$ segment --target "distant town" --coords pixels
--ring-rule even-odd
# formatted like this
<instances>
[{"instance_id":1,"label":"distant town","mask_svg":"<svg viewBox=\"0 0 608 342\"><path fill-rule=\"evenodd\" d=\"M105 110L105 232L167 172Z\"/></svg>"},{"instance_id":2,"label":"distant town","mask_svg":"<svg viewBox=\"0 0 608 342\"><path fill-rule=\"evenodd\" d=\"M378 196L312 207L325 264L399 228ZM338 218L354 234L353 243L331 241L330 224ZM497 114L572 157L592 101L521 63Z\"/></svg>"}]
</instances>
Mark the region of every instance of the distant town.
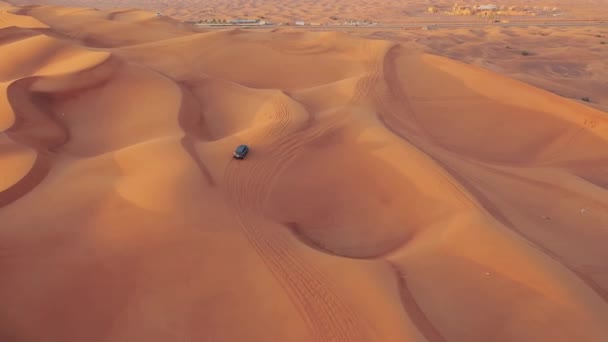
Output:
<instances>
[{"instance_id":1,"label":"distant town","mask_svg":"<svg viewBox=\"0 0 608 342\"><path fill-rule=\"evenodd\" d=\"M489 4L481 5L460 5L457 3L451 8L447 9L443 9L433 6L427 8L427 13L434 14L443 14L455 16L535 16L541 15L548 16L557 16L561 15L559 8L547 6L514 6Z\"/></svg>"},{"instance_id":2,"label":"distant town","mask_svg":"<svg viewBox=\"0 0 608 342\"><path fill-rule=\"evenodd\" d=\"M506 17L556 17L562 15L559 8L546 6L513 6L489 4L479 5L460 5L456 2L452 7L446 6L441 7L431 6L427 8L421 9L427 16L442 15L453 16L473 16L487 19L491 22L500 22L507 23ZM331 16L325 22L299 20L275 22L263 16L255 18L207 18L195 20L187 20L186 23L201 27L218 26L328 26L332 27L339 26L372 26L381 25L378 21L367 19L340 18L336 16ZM157 16L162 16L161 12L157 12Z\"/></svg>"},{"instance_id":3,"label":"distant town","mask_svg":"<svg viewBox=\"0 0 608 342\"><path fill-rule=\"evenodd\" d=\"M275 23L263 17L255 19L223 19L215 18L196 20L185 21L196 26L263 26L267 25L280 26L292 26L290 25L299 26L372 26L380 23L369 19L360 20L354 19L345 19L341 23L337 17L329 17L333 21L324 23L318 22L307 22L303 20L296 20L292 22L279 22Z\"/></svg>"}]
</instances>

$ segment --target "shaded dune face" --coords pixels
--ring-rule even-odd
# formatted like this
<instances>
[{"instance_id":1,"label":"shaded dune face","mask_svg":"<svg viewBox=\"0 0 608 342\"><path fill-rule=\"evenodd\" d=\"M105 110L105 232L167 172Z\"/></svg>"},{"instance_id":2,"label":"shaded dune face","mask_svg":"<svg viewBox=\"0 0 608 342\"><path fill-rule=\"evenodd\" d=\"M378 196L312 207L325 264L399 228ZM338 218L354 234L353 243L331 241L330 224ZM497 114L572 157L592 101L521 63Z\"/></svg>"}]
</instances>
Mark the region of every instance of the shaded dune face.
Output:
<instances>
[{"instance_id":1,"label":"shaded dune face","mask_svg":"<svg viewBox=\"0 0 608 342\"><path fill-rule=\"evenodd\" d=\"M421 53L417 47L380 40L366 40L340 33L231 30L194 34L173 21L139 11L7 6L0 9L0 56L8 56L0 70L0 338L9 341L152 341L187 340L242 341L605 341L608 337L608 253L604 245L608 239L608 121L604 113L488 71L439 56ZM244 160L231 159L238 144L248 144L252 149Z\"/></svg>"}]
</instances>

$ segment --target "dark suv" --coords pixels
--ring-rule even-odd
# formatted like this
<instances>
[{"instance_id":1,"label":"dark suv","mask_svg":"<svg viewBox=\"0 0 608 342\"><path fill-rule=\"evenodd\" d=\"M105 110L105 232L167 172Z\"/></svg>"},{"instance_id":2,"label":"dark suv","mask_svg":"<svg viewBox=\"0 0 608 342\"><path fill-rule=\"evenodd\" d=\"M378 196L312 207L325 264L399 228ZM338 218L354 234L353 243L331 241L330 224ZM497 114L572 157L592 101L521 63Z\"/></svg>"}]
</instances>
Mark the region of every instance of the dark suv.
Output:
<instances>
[{"instance_id":1,"label":"dark suv","mask_svg":"<svg viewBox=\"0 0 608 342\"><path fill-rule=\"evenodd\" d=\"M233 157L237 159L243 159L246 155L248 153L249 149L247 145L239 145L234 152L234 153Z\"/></svg>"}]
</instances>

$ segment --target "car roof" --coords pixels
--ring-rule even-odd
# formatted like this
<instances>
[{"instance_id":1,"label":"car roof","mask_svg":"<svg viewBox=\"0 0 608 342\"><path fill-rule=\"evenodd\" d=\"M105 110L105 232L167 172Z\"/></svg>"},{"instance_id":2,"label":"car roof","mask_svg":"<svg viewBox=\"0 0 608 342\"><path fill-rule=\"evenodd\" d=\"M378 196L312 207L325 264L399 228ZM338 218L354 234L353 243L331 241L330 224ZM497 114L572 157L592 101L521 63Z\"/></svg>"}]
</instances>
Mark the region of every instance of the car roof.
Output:
<instances>
[{"instance_id":1,"label":"car roof","mask_svg":"<svg viewBox=\"0 0 608 342\"><path fill-rule=\"evenodd\" d=\"M248 148L248 146L246 145L239 145L236 150L240 152L241 152Z\"/></svg>"}]
</instances>

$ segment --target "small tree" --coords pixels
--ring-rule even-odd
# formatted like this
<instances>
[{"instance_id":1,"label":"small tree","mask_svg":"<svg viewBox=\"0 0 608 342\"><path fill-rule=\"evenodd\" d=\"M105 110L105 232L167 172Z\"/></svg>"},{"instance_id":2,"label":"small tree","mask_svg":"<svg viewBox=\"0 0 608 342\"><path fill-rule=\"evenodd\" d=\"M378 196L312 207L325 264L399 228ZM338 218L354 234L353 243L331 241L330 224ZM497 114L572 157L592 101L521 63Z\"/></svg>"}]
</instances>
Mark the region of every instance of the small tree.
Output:
<instances>
[{"instance_id":1,"label":"small tree","mask_svg":"<svg viewBox=\"0 0 608 342\"><path fill-rule=\"evenodd\" d=\"M587 102L591 102L590 98L588 97L582 97L581 100Z\"/></svg>"},{"instance_id":2,"label":"small tree","mask_svg":"<svg viewBox=\"0 0 608 342\"><path fill-rule=\"evenodd\" d=\"M530 54L530 52L526 50L523 50L521 53L521 55L525 56L529 56Z\"/></svg>"}]
</instances>

